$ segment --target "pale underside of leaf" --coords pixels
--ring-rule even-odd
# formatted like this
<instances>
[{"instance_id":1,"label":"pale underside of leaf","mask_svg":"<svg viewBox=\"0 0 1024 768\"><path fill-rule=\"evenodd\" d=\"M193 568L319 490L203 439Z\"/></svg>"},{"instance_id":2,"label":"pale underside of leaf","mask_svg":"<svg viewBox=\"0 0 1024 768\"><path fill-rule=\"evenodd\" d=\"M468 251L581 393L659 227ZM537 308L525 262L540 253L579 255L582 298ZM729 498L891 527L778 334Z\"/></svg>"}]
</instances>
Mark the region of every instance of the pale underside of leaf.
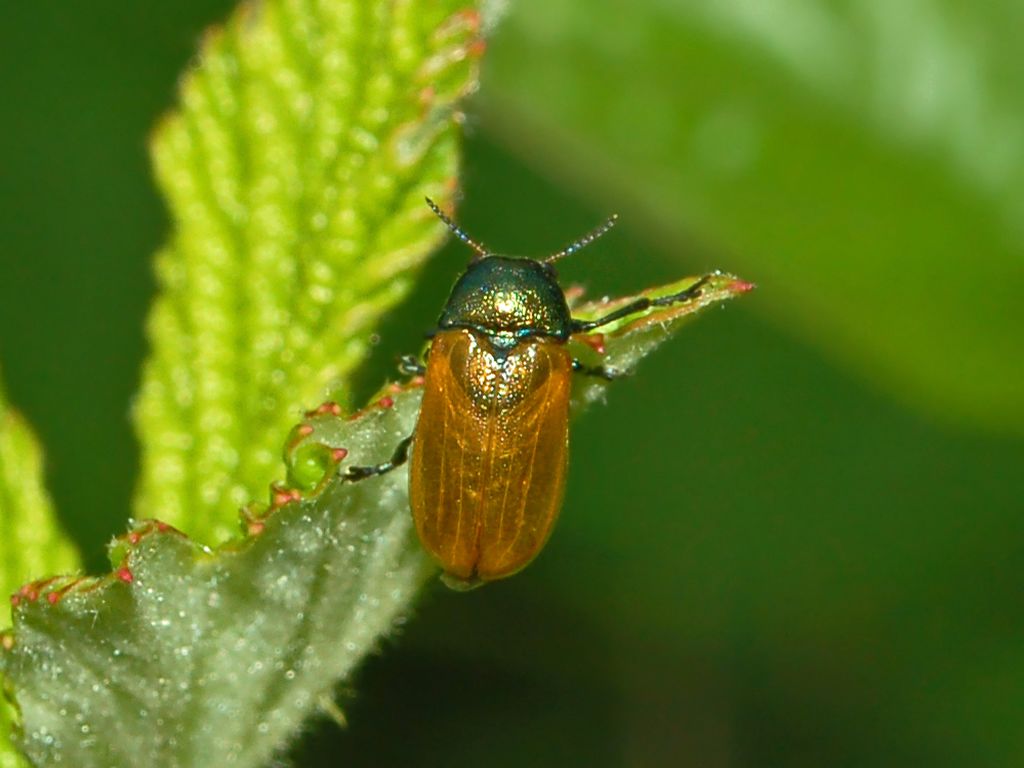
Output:
<instances>
[{"instance_id":1,"label":"pale underside of leaf","mask_svg":"<svg viewBox=\"0 0 1024 768\"><path fill-rule=\"evenodd\" d=\"M14 632L3 636L3 668L14 687L24 722L23 746L37 765L66 764L78 767L264 765L317 707L410 610L416 594L437 569L417 542L408 507L405 468L354 484L340 479L346 467L383 462L402 438L413 433L421 396L418 381L391 386L366 410L345 418L336 405L324 405L293 430L285 450L290 476L303 475L301 486L277 487L269 508L252 507L244 518L250 535L212 551L157 523L140 523L111 549L116 571L103 579L60 580L43 584L16 608ZM750 284L719 274L701 296L686 303L633 316L600 333L572 340L573 353L588 354L628 371L696 311L749 290ZM626 299L578 306L578 314L599 317ZM692 286L692 279L643 294L660 297ZM582 392L615 384L581 377ZM576 413L595 397L592 392L573 401Z\"/></svg>"},{"instance_id":2,"label":"pale underside of leaf","mask_svg":"<svg viewBox=\"0 0 1024 768\"><path fill-rule=\"evenodd\" d=\"M265 764L311 712L398 621L431 570L416 544L409 515L397 513L406 506L405 485L398 473L356 484L332 482L321 492L278 510L259 523L261 531L212 553L173 530L142 523L114 548L119 570L104 579L57 585L61 598L52 606L44 597L18 608L13 649L6 659L6 672L17 689L27 755L39 765L112 766L257 766ZM412 428L416 404L409 400L390 409L378 409L356 422L335 419L336 439L346 442L355 460L371 460L360 446L367 440L386 442Z\"/></svg>"}]
</instances>

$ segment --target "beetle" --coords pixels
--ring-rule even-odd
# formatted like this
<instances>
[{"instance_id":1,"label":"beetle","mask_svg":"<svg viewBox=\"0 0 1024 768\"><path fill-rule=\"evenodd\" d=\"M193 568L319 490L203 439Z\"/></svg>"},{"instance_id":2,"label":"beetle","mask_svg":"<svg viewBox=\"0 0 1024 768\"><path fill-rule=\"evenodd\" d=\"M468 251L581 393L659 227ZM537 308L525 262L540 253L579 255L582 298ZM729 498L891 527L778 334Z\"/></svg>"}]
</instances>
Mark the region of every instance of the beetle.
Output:
<instances>
[{"instance_id":1,"label":"beetle","mask_svg":"<svg viewBox=\"0 0 1024 768\"><path fill-rule=\"evenodd\" d=\"M578 251L611 230L617 215L561 250L543 259L496 254L468 235L428 198L426 203L454 235L476 253L455 284L434 331L424 366L412 355L402 359L402 372L424 376L422 405L413 435L400 443L390 460L380 465L349 468L346 477L352 481L387 472L410 460L408 496L421 544L444 569L448 585L466 587L510 576L525 567L542 549L551 532L561 506L568 460L568 424L571 380L574 373L614 379L619 373L602 366L588 367L573 358L567 346L571 335L590 331L651 307L665 306L699 297L710 274L682 292L655 299L640 298L595 320L573 319L552 263Z\"/></svg>"}]
</instances>

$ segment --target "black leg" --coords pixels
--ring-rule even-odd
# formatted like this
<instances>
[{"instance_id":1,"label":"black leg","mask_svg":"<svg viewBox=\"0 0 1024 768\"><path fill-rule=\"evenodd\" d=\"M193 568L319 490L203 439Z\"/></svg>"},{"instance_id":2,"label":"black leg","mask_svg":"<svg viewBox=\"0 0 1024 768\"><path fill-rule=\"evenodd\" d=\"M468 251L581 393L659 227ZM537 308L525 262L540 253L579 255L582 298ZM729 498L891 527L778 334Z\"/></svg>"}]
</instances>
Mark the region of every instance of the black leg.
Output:
<instances>
[{"instance_id":1,"label":"black leg","mask_svg":"<svg viewBox=\"0 0 1024 768\"><path fill-rule=\"evenodd\" d=\"M693 285L678 293L654 299L642 298L616 310L603 317L593 321L573 320L573 333L592 330L633 314L655 307L668 306L699 297L702 293L704 287L714 275L705 275Z\"/></svg>"},{"instance_id":2,"label":"black leg","mask_svg":"<svg viewBox=\"0 0 1024 768\"><path fill-rule=\"evenodd\" d=\"M405 355L400 358L399 366L399 371L404 375L410 376L423 375L426 373L426 367L413 355Z\"/></svg>"},{"instance_id":3,"label":"black leg","mask_svg":"<svg viewBox=\"0 0 1024 768\"><path fill-rule=\"evenodd\" d=\"M356 482L371 477L385 474L403 465L408 459L409 447L413 439L412 434L402 440L397 446L391 458L387 461L381 464L369 466L354 466L347 469L343 476L344 481Z\"/></svg>"},{"instance_id":4,"label":"black leg","mask_svg":"<svg viewBox=\"0 0 1024 768\"><path fill-rule=\"evenodd\" d=\"M572 362L573 371L582 375L597 377L610 381L624 377L629 374L617 369L601 365L595 366L589 366L585 365L575 358Z\"/></svg>"}]
</instances>

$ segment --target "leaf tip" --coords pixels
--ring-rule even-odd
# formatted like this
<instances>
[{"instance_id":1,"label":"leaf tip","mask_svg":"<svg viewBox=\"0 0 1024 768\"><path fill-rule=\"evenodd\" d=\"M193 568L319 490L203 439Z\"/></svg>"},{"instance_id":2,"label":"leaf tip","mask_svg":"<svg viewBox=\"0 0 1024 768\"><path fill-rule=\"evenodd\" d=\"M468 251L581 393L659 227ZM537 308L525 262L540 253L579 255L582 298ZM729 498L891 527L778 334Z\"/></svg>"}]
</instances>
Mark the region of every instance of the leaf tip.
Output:
<instances>
[{"instance_id":1,"label":"leaf tip","mask_svg":"<svg viewBox=\"0 0 1024 768\"><path fill-rule=\"evenodd\" d=\"M737 278L732 280L728 285L724 286L724 289L729 292L735 294L741 294L753 291L757 286L755 283L743 280Z\"/></svg>"}]
</instances>

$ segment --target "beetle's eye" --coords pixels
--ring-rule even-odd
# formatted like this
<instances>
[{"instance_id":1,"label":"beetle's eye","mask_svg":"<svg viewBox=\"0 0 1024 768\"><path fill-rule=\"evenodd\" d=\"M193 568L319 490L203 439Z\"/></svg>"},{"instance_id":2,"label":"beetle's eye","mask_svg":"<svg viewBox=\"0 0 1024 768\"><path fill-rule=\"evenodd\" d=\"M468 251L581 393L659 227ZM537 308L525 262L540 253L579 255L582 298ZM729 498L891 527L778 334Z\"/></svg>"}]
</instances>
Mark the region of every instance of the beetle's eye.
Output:
<instances>
[{"instance_id":1,"label":"beetle's eye","mask_svg":"<svg viewBox=\"0 0 1024 768\"><path fill-rule=\"evenodd\" d=\"M557 272L553 264L546 262L542 261L539 262L546 273L553 278L557 278Z\"/></svg>"}]
</instances>

